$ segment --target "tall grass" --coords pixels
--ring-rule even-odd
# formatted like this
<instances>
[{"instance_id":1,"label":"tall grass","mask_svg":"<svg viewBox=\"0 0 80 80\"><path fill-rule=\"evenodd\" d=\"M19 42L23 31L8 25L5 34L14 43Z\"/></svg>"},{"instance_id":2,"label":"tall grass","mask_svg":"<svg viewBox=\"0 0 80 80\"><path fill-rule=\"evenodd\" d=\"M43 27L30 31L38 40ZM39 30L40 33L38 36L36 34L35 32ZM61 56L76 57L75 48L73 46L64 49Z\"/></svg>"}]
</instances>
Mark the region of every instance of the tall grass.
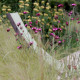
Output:
<instances>
[{"instance_id":1,"label":"tall grass","mask_svg":"<svg viewBox=\"0 0 80 80\"><path fill-rule=\"evenodd\" d=\"M8 32L10 33L6 32L6 28L0 28L0 80L50 80L48 79L53 80L53 79L56 80L56 76L54 67L52 67L49 65L45 63L44 62L41 56L40 56L36 54L35 53L31 48L29 49L24 47L20 50L17 49L18 44L19 45L16 41L13 33L14 33L13 29L10 30L12 31Z\"/></svg>"}]
</instances>

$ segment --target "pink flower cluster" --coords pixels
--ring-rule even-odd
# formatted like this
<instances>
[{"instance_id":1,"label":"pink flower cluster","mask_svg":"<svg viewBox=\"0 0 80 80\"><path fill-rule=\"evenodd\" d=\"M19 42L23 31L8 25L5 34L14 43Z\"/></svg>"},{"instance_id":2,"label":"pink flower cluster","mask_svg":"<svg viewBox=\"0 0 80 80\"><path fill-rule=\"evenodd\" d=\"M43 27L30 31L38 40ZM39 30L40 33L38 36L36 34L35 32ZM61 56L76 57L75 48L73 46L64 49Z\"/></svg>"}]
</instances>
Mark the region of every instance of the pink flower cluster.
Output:
<instances>
[{"instance_id":1,"label":"pink flower cluster","mask_svg":"<svg viewBox=\"0 0 80 80\"><path fill-rule=\"evenodd\" d=\"M58 7L61 8L65 5L62 4L59 4Z\"/></svg>"},{"instance_id":2,"label":"pink flower cluster","mask_svg":"<svg viewBox=\"0 0 80 80\"><path fill-rule=\"evenodd\" d=\"M33 27L32 26L32 30L36 33L37 33L42 30L40 29L42 28Z\"/></svg>"}]
</instances>

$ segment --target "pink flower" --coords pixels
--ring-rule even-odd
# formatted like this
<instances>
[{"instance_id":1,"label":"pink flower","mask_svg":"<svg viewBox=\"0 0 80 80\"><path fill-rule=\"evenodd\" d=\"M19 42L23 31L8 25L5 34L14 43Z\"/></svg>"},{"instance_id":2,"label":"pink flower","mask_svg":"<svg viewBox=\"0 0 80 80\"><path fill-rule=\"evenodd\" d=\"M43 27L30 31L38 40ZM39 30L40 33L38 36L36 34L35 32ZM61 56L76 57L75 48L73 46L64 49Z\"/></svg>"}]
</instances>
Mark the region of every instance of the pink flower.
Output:
<instances>
[{"instance_id":1,"label":"pink flower","mask_svg":"<svg viewBox=\"0 0 80 80\"><path fill-rule=\"evenodd\" d=\"M60 23L60 20L58 20L58 23Z\"/></svg>"},{"instance_id":2,"label":"pink flower","mask_svg":"<svg viewBox=\"0 0 80 80\"><path fill-rule=\"evenodd\" d=\"M41 31L41 28L38 28L38 31Z\"/></svg>"},{"instance_id":3,"label":"pink flower","mask_svg":"<svg viewBox=\"0 0 80 80\"><path fill-rule=\"evenodd\" d=\"M20 26L21 25L20 21L18 24L17 22L17 26Z\"/></svg>"},{"instance_id":4,"label":"pink flower","mask_svg":"<svg viewBox=\"0 0 80 80\"><path fill-rule=\"evenodd\" d=\"M37 29L35 32L36 33L38 33Z\"/></svg>"},{"instance_id":5,"label":"pink flower","mask_svg":"<svg viewBox=\"0 0 80 80\"><path fill-rule=\"evenodd\" d=\"M62 31L62 29L60 28L57 29L60 31Z\"/></svg>"},{"instance_id":6,"label":"pink flower","mask_svg":"<svg viewBox=\"0 0 80 80\"><path fill-rule=\"evenodd\" d=\"M67 27L69 24L67 21L66 23Z\"/></svg>"},{"instance_id":7,"label":"pink flower","mask_svg":"<svg viewBox=\"0 0 80 80\"><path fill-rule=\"evenodd\" d=\"M25 28L26 27L29 25L25 24Z\"/></svg>"},{"instance_id":8,"label":"pink flower","mask_svg":"<svg viewBox=\"0 0 80 80\"><path fill-rule=\"evenodd\" d=\"M32 24L31 20L29 23L30 24Z\"/></svg>"},{"instance_id":9,"label":"pink flower","mask_svg":"<svg viewBox=\"0 0 80 80\"><path fill-rule=\"evenodd\" d=\"M34 42L30 42L29 45L31 46L33 43Z\"/></svg>"},{"instance_id":10,"label":"pink flower","mask_svg":"<svg viewBox=\"0 0 80 80\"><path fill-rule=\"evenodd\" d=\"M79 20L79 18L76 18L76 20Z\"/></svg>"},{"instance_id":11,"label":"pink flower","mask_svg":"<svg viewBox=\"0 0 80 80\"><path fill-rule=\"evenodd\" d=\"M53 32L57 31L59 29L57 28L53 28Z\"/></svg>"},{"instance_id":12,"label":"pink flower","mask_svg":"<svg viewBox=\"0 0 80 80\"><path fill-rule=\"evenodd\" d=\"M35 30L38 28L34 27L31 29L35 31Z\"/></svg>"},{"instance_id":13,"label":"pink flower","mask_svg":"<svg viewBox=\"0 0 80 80\"><path fill-rule=\"evenodd\" d=\"M22 48L22 45L21 45L16 48L20 49Z\"/></svg>"},{"instance_id":14,"label":"pink flower","mask_svg":"<svg viewBox=\"0 0 80 80\"><path fill-rule=\"evenodd\" d=\"M76 6L75 2L74 4L73 2L72 6Z\"/></svg>"},{"instance_id":15,"label":"pink flower","mask_svg":"<svg viewBox=\"0 0 80 80\"><path fill-rule=\"evenodd\" d=\"M71 18L71 20L74 20L74 18Z\"/></svg>"},{"instance_id":16,"label":"pink flower","mask_svg":"<svg viewBox=\"0 0 80 80\"><path fill-rule=\"evenodd\" d=\"M49 35L54 37L56 36L52 33L49 34Z\"/></svg>"},{"instance_id":17,"label":"pink flower","mask_svg":"<svg viewBox=\"0 0 80 80\"><path fill-rule=\"evenodd\" d=\"M72 10L70 13L71 14L73 14Z\"/></svg>"},{"instance_id":18,"label":"pink flower","mask_svg":"<svg viewBox=\"0 0 80 80\"><path fill-rule=\"evenodd\" d=\"M40 16L40 13L37 13L36 16Z\"/></svg>"},{"instance_id":19,"label":"pink flower","mask_svg":"<svg viewBox=\"0 0 80 80\"><path fill-rule=\"evenodd\" d=\"M31 27L32 27L31 23L30 26Z\"/></svg>"},{"instance_id":20,"label":"pink flower","mask_svg":"<svg viewBox=\"0 0 80 80\"><path fill-rule=\"evenodd\" d=\"M58 44L61 44L62 42L63 41L58 41Z\"/></svg>"},{"instance_id":21,"label":"pink flower","mask_svg":"<svg viewBox=\"0 0 80 80\"><path fill-rule=\"evenodd\" d=\"M77 22L79 25L80 21Z\"/></svg>"},{"instance_id":22,"label":"pink flower","mask_svg":"<svg viewBox=\"0 0 80 80\"><path fill-rule=\"evenodd\" d=\"M7 28L7 32L11 31L10 30L10 28Z\"/></svg>"},{"instance_id":23,"label":"pink flower","mask_svg":"<svg viewBox=\"0 0 80 80\"><path fill-rule=\"evenodd\" d=\"M37 19L35 23L38 24L38 20Z\"/></svg>"},{"instance_id":24,"label":"pink flower","mask_svg":"<svg viewBox=\"0 0 80 80\"><path fill-rule=\"evenodd\" d=\"M23 12L23 14L27 14L27 12Z\"/></svg>"},{"instance_id":25,"label":"pink flower","mask_svg":"<svg viewBox=\"0 0 80 80\"><path fill-rule=\"evenodd\" d=\"M55 39L59 39L59 36L56 36Z\"/></svg>"},{"instance_id":26,"label":"pink flower","mask_svg":"<svg viewBox=\"0 0 80 80\"><path fill-rule=\"evenodd\" d=\"M64 38L62 41L65 42Z\"/></svg>"},{"instance_id":27,"label":"pink flower","mask_svg":"<svg viewBox=\"0 0 80 80\"><path fill-rule=\"evenodd\" d=\"M57 15L53 17L56 19L58 19L58 15Z\"/></svg>"},{"instance_id":28,"label":"pink flower","mask_svg":"<svg viewBox=\"0 0 80 80\"><path fill-rule=\"evenodd\" d=\"M59 4L58 7L61 8L63 7L63 4Z\"/></svg>"}]
</instances>

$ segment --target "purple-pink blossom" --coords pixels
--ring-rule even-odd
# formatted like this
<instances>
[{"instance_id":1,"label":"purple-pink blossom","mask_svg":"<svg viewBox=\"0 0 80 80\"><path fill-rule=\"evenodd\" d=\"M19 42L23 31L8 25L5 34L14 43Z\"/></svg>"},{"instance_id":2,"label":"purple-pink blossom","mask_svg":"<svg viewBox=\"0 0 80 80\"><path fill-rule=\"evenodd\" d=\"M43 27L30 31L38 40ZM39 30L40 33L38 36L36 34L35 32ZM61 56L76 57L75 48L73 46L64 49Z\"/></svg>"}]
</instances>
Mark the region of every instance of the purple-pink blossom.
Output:
<instances>
[{"instance_id":1,"label":"purple-pink blossom","mask_svg":"<svg viewBox=\"0 0 80 80\"><path fill-rule=\"evenodd\" d=\"M74 4L73 2L72 6L76 6L75 2Z\"/></svg>"},{"instance_id":2,"label":"purple-pink blossom","mask_svg":"<svg viewBox=\"0 0 80 80\"><path fill-rule=\"evenodd\" d=\"M63 41L58 41L58 44L61 44L62 42Z\"/></svg>"},{"instance_id":3,"label":"purple-pink blossom","mask_svg":"<svg viewBox=\"0 0 80 80\"><path fill-rule=\"evenodd\" d=\"M31 20L29 23L30 24L32 24Z\"/></svg>"},{"instance_id":4,"label":"purple-pink blossom","mask_svg":"<svg viewBox=\"0 0 80 80\"><path fill-rule=\"evenodd\" d=\"M36 16L40 16L40 13L37 13Z\"/></svg>"},{"instance_id":5,"label":"purple-pink blossom","mask_svg":"<svg viewBox=\"0 0 80 80\"><path fill-rule=\"evenodd\" d=\"M20 49L22 48L22 45L21 45L16 48Z\"/></svg>"},{"instance_id":6,"label":"purple-pink blossom","mask_svg":"<svg viewBox=\"0 0 80 80\"><path fill-rule=\"evenodd\" d=\"M55 39L59 39L60 37L59 36L55 36Z\"/></svg>"},{"instance_id":7,"label":"purple-pink blossom","mask_svg":"<svg viewBox=\"0 0 80 80\"><path fill-rule=\"evenodd\" d=\"M29 45L31 46L33 43L34 42L30 42Z\"/></svg>"},{"instance_id":8,"label":"purple-pink blossom","mask_svg":"<svg viewBox=\"0 0 80 80\"><path fill-rule=\"evenodd\" d=\"M23 12L23 14L27 14L29 12Z\"/></svg>"},{"instance_id":9,"label":"purple-pink blossom","mask_svg":"<svg viewBox=\"0 0 80 80\"><path fill-rule=\"evenodd\" d=\"M11 31L10 30L10 28L7 28L7 32Z\"/></svg>"},{"instance_id":10,"label":"purple-pink blossom","mask_svg":"<svg viewBox=\"0 0 80 80\"><path fill-rule=\"evenodd\" d=\"M20 21L18 24L17 22L17 26L20 26L21 25Z\"/></svg>"},{"instance_id":11,"label":"purple-pink blossom","mask_svg":"<svg viewBox=\"0 0 80 80\"><path fill-rule=\"evenodd\" d=\"M29 25L25 24L25 28L26 27Z\"/></svg>"},{"instance_id":12,"label":"purple-pink blossom","mask_svg":"<svg viewBox=\"0 0 80 80\"><path fill-rule=\"evenodd\" d=\"M80 21L77 22L79 25Z\"/></svg>"},{"instance_id":13,"label":"purple-pink blossom","mask_svg":"<svg viewBox=\"0 0 80 80\"><path fill-rule=\"evenodd\" d=\"M67 21L66 23L67 27L69 24Z\"/></svg>"},{"instance_id":14,"label":"purple-pink blossom","mask_svg":"<svg viewBox=\"0 0 80 80\"><path fill-rule=\"evenodd\" d=\"M59 4L58 7L61 8L65 5L62 4Z\"/></svg>"}]
</instances>

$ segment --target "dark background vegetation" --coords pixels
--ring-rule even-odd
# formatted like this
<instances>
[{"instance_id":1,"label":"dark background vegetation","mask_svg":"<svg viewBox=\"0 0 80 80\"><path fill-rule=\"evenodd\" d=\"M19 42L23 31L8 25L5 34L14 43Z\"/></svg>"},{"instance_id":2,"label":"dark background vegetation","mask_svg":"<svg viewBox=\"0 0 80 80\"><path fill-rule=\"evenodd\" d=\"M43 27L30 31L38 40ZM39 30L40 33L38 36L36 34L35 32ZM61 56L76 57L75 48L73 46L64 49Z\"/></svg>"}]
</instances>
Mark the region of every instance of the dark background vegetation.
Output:
<instances>
[{"instance_id":1,"label":"dark background vegetation","mask_svg":"<svg viewBox=\"0 0 80 80\"><path fill-rule=\"evenodd\" d=\"M77 8L76 8L78 11L79 13L80 11L79 7L80 9L80 0L46 0L44 1L46 2L50 1L49 2L52 8L54 8L54 6L60 4L64 4L64 8L68 11L72 10L71 9L70 4L72 3L76 3L77 4ZM11 9L14 11L18 11L18 7L19 9L18 4L19 0L0 0L0 12L1 14L1 9L3 4L9 6L11 6ZM30 6L33 7L32 3L38 0L30 0L31 4ZM42 0L39 0L39 2L40 4ZM25 1L26 0L24 0L24 1ZM32 8L31 7L31 9L32 9Z\"/></svg>"}]
</instances>

